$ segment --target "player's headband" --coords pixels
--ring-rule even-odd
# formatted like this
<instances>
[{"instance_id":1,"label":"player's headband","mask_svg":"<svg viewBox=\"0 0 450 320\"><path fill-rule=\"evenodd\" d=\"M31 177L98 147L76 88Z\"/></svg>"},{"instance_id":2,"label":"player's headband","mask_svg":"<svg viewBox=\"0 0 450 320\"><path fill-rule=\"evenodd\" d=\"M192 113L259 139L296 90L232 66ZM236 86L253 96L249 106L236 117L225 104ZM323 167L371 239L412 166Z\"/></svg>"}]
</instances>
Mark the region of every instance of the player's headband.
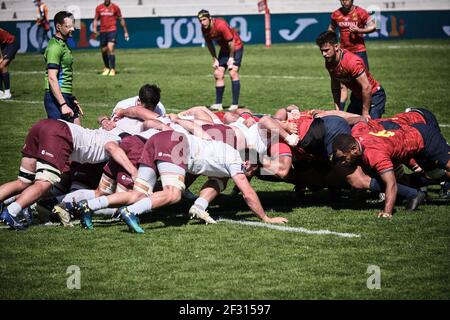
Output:
<instances>
[{"instance_id":1,"label":"player's headband","mask_svg":"<svg viewBox=\"0 0 450 320\"><path fill-rule=\"evenodd\" d=\"M197 14L198 18L199 19L200 19L204 17L210 18L210 14L209 11L202 9L204 10L199 11L198 16Z\"/></svg>"}]
</instances>

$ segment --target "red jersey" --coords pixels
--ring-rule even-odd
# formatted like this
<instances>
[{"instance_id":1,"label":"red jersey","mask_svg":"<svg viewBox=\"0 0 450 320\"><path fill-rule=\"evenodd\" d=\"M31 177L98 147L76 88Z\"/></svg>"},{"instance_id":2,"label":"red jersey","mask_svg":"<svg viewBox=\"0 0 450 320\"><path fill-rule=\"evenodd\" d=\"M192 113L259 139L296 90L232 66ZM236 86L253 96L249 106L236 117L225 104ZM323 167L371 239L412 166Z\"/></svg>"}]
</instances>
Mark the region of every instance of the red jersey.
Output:
<instances>
[{"instance_id":1,"label":"red jersey","mask_svg":"<svg viewBox=\"0 0 450 320\"><path fill-rule=\"evenodd\" d=\"M352 133L351 133L353 137L357 138L369 133L370 132L376 132L384 130L384 128L378 121L371 119L368 122L362 121L355 124L352 128Z\"/></svg>"},{"instance_id":2,"label":"red jersey","mask_svg":"<svg viewBox=\"0 0 450 320\"><path fill-rule=\"evenodd\" d=\"M206 41L216 41L217 43L223 51L228 52L229 50L228 42L233 40L234 44L235 50L237 50L243 47L243 44L237 32L229 26L227 22L223 19L219 18L211 18L211 28L207 29L202 28L202 32L204 37Z\"/></svg>"},{"instance_id":3,"label":"red jersey","mask_svg":"<svg viewBox=\"0 0 450 320\"><path fill-rule=\"evenodd\" d=\"M349 26L354 25L360 28L364 28L366 25L370 17L367 11L357 6L355 6L349 13L345 14L341 11L342 8L336 10L332 13L331 18L331 23L335 28L339 28L340 34L340 43L341 47L346 49L352 52L365 52L366 50L363 35L358 33L353 33L349 31Z\"/></svg>"},{"instance_id":4,"label":"red jersey","mask_svg":"<svg viewBox=\"0 0 450 320\"><path fill-rule=\"evenodd\" d=\"M15 36L11 34L5 30L1 28L0 29L0 44L10 44L14 42L15 40Z\"/></svg>"},{"instance_id":5,"label":"red jersey","mask_svg":"<svg viewBox=\"0 0 450 320\"><path fill-rule=\"evenodd\" d=\"M372 94L379 90L380 86L379 82L374 79L371 74L367 69L363 60L358 56L344 49L337 53L340 54L340 58L336 67L330 63L326 62L325 65L331 77L337 80L342 83L348 88L352 91L352 92L358 99L362 100L362 89L357 80L360 75L365 72L371 86L371 90Z\"/></svg>"},{"instance_id":6,"label":"red jersey","mask_svg":"<svg viewBox=\"0 0 450 320\"><path fill-rule=\"evenodd\" d=\"M411 125L419 123L426 124L426 121L424 117L418 112L405 112L393 116L389 118L379 119L376 120L382 121L385 120L394 122L402 126L411 126Z\"/></svg>"},{"instance_id":7,"label":"red jersey","mask_svg":"<svg viewBox=\"0 0 450 320\"><path fill-rule=\"evenodd\" d=\"M96 7L95 15L95 19L100 19L100 32L111 32L117 30L116 22L118 18L122 17L121 11L119 7L114 3L110 3L109 7L101 4Z\"/></svg>"},{"instance_id":8,"label":"red jersey","mask_svg":"<svg viewBox=\"0 0 450 320\"><path fill-rule=\"evenodd\" d=\"M304 139L305 136L309 130L313 121L314 121L314 117L306 112L301 112L300 114L300 118L292 120L289 120L289 122L295 122L297 125L297 134L300 140L300 141ZM293 148L293 153L295 157L297 160L304 159L310 159L314 158L314 156L305 151L301 146L300 142L298 145Z\"/></svg>"},{"instance_id":9,"label":"red jersey","mask_svg":"<svg viewBox=\"0 0 450 320\"><path fill-rule=\"evenodd\" d=\"M400 129L391 131L389 130L373 131L360 135L353 135L361 145L363 152L362 158L364 163L374 169L380 174L389 170L393 170L395 166L401 163L409 163L410 159L424 148L424 141L419 131L412 127L407 126Z\"/></svg>"}]
</instances>

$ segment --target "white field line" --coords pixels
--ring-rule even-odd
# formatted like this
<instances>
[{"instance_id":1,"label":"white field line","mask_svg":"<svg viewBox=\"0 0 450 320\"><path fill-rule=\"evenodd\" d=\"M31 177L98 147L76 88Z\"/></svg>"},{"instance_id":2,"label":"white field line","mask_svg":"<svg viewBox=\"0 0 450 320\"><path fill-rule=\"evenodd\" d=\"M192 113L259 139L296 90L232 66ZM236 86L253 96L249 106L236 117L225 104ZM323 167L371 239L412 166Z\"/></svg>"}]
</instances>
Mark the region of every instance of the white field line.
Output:
<instances>
[{"instance_id":1,"label":"white field line","mask_svg":"<svg viewBox=\"0 0 450 320\"><path fill-rule=\"evenodd\" d=\"M231 220L227 219L220 218L215 220L219 222L224 222L234 224L246 225L256 227L260 227L278 230L280 231L300 233L310 234L317 235L335 235L341 237L353 238L355 237L357 238L361 236L357 234L336 232L328 230L310 230L305 228L299 227L289 227L264 223L260 222Z\"/></svg>"},{"instance_id":2,"label":"white field line","mask_svg":"<svg viewBox=\"0 0 450 320\"><path fill-rule=\"evenodd\" d=\"M276 79L299 80L320 80L327 79L326 77L318 76L297 76L275 75L251 75L245 74L240 76L245 78L268 79ZM31 71L17 70L12 72L16 74L23 74L27 75L32 74L44 74L44 71ZM91 75L95 72L75 72L75 74L86 75ZM182 77L186 77L190 78L194 77L198 77L198 75L184 75L178 76L177 74L176 78ZM202 77L213 77L212 73L207 75L203 75ZM129 71L132 69L128 68L123 71Z\"/></svg>"}]
</instances>

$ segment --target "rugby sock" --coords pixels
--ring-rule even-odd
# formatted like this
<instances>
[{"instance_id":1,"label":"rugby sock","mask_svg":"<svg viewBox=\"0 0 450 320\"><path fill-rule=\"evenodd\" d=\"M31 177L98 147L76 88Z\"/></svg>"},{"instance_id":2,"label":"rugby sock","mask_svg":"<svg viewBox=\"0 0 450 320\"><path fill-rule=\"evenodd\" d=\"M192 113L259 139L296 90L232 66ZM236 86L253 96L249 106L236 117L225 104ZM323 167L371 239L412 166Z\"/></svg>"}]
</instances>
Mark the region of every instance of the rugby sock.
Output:
<instances>
[{"instance_id":1,"label":"rugby sock","mask_svg":"<svg viewBox=\"0 0 450 320\"><path fill-rule=\"evenodd\" d=\"M109 204L108 200L106 196L100 196L102 197L95 198L87 201L88 205L89 208L94 211L105 208L107 208Z\"/></svg>"},{"instance_id":2,"label":"rugby sock","mask_svg":"<svg viewBox=\"0 0 450 320\"><path fill-rule=\"evenodd\" d=\"M205 211L207 208L209 204L207 200L201 197L199 197L194 203L194 205L201 209Z\"/></svg>"},{"instance_id":3,"label":"rugby sock","mask_svg":"<svg viewBox=\"0 0 450 320\"><path fill-rule=\"evenodd\" d=\"M234 80L236 81L232 81L232 104L234 105L238 105L239 101L240 91L240 80Z\"/></svg>"},{"instance_id":4,"label":"rugby sock","mask_svg":"<svg viewBox=\"0 0 450 320\"><path fill-rule=\"evenodd\" d=\"M16 196L13 196L3 201L4 205L6 205L6 206L11 204L12 203L16 200Z\"/></svg>"},{"instance_id":5,"label":"rugby sock","mask_svg":"<svg viewBox=\"0 0 450 320\"><path fill-rule=\"evenodd\" d=\"M23 208L16 202L12 202L7 208L7 209L11 216L15 217L21 212Z\"/></svg>"},{"instance_id":6,"label":"rugby sock","mask_svg":"<svg viewBox=\"0 0 450 320\"><path fill-rule=\"evenodd\" d=\"M416 198L418 194L418 190L401 184L397 184L397 194L403 197L408 200ZM384 186L376 179L372 178L370 184L370 190L380 192L384 192Z\"/></svg>"},{"instance_id":7,"label":"rugby sock","mask_svg":"<svg viewBox=\"0 0 450 320\"><path fill-rule=\"evenodd\" d=\"M105 68L109 68L109 61L107 53L102 53L102 57L104 64Z\"/></svg>"},{"instance_id":8,"label":"rugby sock","mask_svg":"<svg viewBox=\"0 0 450 320\"><path fill-rule=\"evenodd\" d=\"M116 213L117 209L118 208L104 208L106 209L101 209L96 211L95 214L98 215L109 216L111 217Z\"/></svg>"},{"instance_id":9,"label":"rugby sock","mask_svg":"<svg viewBox=\"0 0 450 320\"><path fill-rule=\"evenodd\" d=\"M4 85L5 92L9 92L10 88L10 76L9 72L6 72L2 74L3 81Z\"/></svg>"},{"instance_id":10,"label":"rugby sock","mask_svg":"<svg viewBox=\"0 0 450 320\"><path fill-rule=\"evenodd\" d=\"M134 214L139 215L148 211L151 211L152 207L152 202L149 196L138 201L132 205L128 206L127 209Z\"/></svg>"},{"instance_id":11,"label":"rugby sock","mask_svg":"<svg viewBox=\"0 0 450 320\"><path fill-rule=\"evenodd\" d=\"M84 189L80 189L65 195L61 202L72 203L72 201L78 202L82 200L90 200L94 198L95 198L95 190Z\"/></svg>"},{"instance_id":12,"label":"rugby sock","mask_svg":"<svg viewBox=\"0 0 450 320\"><path fill-rule=\"evenodd\" d=\"M224 92L225 88L225 86L223 86L217 87L216 85L216 98L215 103L217 104L221 104L222 102Z\"/></svg>"},{"instance_id":13,"label":"rugby sock","mask_svg":"<svg viewBox=\"0 0 450 320\"><path fill-rule=\"evenodd\" d=\"M110 69L115 69L115 55L110 55L108 56Z\"/></svg>"},{"instance_id":14,"label":"rugby sock","mask_svg":"<svg viewBox=\"0 0 450 320\"><path fill-rule=\"evenodd\" d=\"M3 91L3 76L1 72L0 75L0 91Z\"/></svg>"}]
</instances>

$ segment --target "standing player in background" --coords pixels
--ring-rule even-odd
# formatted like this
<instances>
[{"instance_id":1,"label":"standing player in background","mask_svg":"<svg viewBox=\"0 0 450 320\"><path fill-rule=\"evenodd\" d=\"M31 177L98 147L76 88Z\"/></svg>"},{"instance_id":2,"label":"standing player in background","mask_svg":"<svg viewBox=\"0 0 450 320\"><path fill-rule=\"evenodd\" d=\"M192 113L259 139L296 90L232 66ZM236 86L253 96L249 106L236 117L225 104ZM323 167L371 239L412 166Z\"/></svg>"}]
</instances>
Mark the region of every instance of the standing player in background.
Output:
<instances>
[{"instance_id":1,"label":"standing player in background","mask_svg":"<svg viewBox=\"0 0 450 320\"><path fill-rule=\"evenodd\" d=\"M38 53L42 54L43 52L43 43L45 40L49 41L50 39L48 35L48 33L50 30L50 24L48 16L48 7L43 1L39 0L34 0L34 2L37 8L37 18L36 23L37 27L36 36L38 43Z\"/></svg>"},{"instance_id":2,"label":"standing player in background","mask_svg":"<svg viewBox=\"0 0 450 320\"><path fill-rule=\"evenodd\" d=\"M44 54L44 58L46 63L45 86L44 105L49 119L61 119L78 124L80 124L80 118L83 114L82 110L77 100L72 94L73 68L73 58L71 50L68 45L67 41L75 30L74 25L74 17L70 12L64 11L59 11L54 18L54 23L56 31L55 35L49 42Z\"/></svg>"},{"instance_id":3,"label":"standing player in background","mask_svg":"<svg viewBox=\"0 0 450 320\"><path fill-rule=\"evenodd\" d=\"M340 0L342 7L334 11L331 16L331 21L328 30L331 31L335 31L338 27L340 34L340 42L341 48L346 49L362 58L368 70L369 70L369 65L363 34L371 33L376 30L376 25L366 10L354 5L352 0ZM341 93L340 110L344 110L347 97L347 92L346 88L342 88L343 94Z\"/></svg>"},{"instance_id":4,"label":"standing player in background","mask_svg":"<svg viewBox=\"0 0 450 320\"><path fill-rule=\"evenodd\" d=\"M327 31L322 33L317 37L316 42L320 49L321 53L325 60L325 66L330 75L331 81L331 89L336 110L340 109L339 105L342 97L342 85L348 88L352 91L351 102L348 108L348 112L361 115L368 120L380 118L384 112L386 97L384 90L378 82L371 75L361 58L345 49L341 49L339 45L336 33L332 31Z\"/></svg>"},{"instance_id":5,"label":"standing player in background","mask_svg":"<svg viewBox=\"0 0 450 320\"><path fill-rule=\"evenodd\" d=\"M19 48L19 43L14 35L11 34L4 29L0 28L0 46L1 50L0 59L0 100L4 100L11 99L10 86L10 75L8 71L8 66L15 56Z\"/></svg>"},{"instance_id":6,"label":"standing player in background","mask_svg":"<svg viewBox=\"0 0 450 320\"><path fill-rule=\"evenodd\" d=\"M104 63L104 69L102 75L107 76L115 76L116 73L115 68L115 52L114 52L117 34L117 29L116 22L118 18L124 30L124 37L127 42L129 40L129 36L125 21L121 13L120 7L109 0L104 0L104 3L97 6L95 11L95 15L93 23L93 29L95 34L98 35L97 26L100 19L100 43L103 61Z\"/></svg>"},{"instance_id":7,"label":"standing player in background","mask_svg":"<svg viewBox=\"0 0 450 320\"><path fill-rule=\"evenodd\" d=\"M218 111L222 110L222 100L225 87L224 80L225 69L228 69L231 78L232 86L232 103L228 110L231 111L238 109L239 105L240 86L239 71L243 55L243 44L237 32L229 26L224 19L216 18L211 18L210 13L206 10L202 9L197 15L200 22L204 38L209 51L213 59L214 76L215 78L216 98L215 103L210 108L211 110ZM219 55L217 56L213 41L217 42L220 47Z\"/></svg>"}]
</instances>

